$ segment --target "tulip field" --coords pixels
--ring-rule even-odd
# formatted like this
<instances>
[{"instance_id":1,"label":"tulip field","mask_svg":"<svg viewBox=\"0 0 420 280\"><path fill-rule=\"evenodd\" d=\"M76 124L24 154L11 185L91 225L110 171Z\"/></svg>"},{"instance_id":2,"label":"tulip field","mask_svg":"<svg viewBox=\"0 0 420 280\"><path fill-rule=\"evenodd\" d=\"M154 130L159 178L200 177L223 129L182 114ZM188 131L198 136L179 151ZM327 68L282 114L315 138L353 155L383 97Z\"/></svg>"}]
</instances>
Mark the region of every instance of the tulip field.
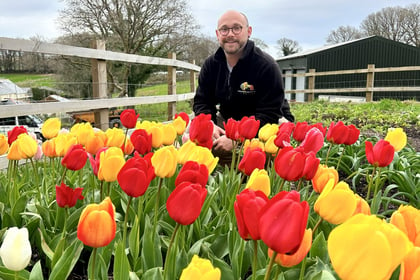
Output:
<instances>
[{"instance_id":1,"label":"tulip field","mask_svg":"<svg viewBox=\"0 0 420 280\"><path fill-rule=\"evenodd\" d=\"M314 279L333 280L420 279L420 153L411 145L404 126L388 127L376 135L362 131L357 122L334 120L261 125L253 116L238 120L228 119L224 129L234 148L230 162L222 164L212 151L213 122L210 115L201 114L192 119L184 112L177 113L171 123L143 120L135 109L125 109L121 115L122 128L114 128L103 131L83 122L64 129L59 118L51 117L45 121L41 131L46 141L40 142L23 127L16 127L0 138L0 154L8 158L8 168L0 171L0 279L151 279L173 280L220 279L279 280Z\"/></svg>"}]
</instances>

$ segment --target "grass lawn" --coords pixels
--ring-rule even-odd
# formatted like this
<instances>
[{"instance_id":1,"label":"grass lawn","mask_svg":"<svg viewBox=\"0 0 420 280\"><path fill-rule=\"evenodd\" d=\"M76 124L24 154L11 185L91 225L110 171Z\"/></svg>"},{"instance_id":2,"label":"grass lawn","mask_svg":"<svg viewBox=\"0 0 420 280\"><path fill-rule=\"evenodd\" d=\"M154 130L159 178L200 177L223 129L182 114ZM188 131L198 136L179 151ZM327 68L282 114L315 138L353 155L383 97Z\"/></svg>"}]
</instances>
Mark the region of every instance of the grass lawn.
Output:
<instances>
[{"instance_id":1,"label":"grass lawn","mask_svg":"<svg viewBox=\"0 0 420 280\"><path fill-rule=\"evenodd\" d=\"M56 82L55 75L53 74L34 74L18 73L15 73L11 74L0 74L0 78L8 79L15 83L20 87L42 87L40 86L54 87Z\"/></svg>"}]
</instances>

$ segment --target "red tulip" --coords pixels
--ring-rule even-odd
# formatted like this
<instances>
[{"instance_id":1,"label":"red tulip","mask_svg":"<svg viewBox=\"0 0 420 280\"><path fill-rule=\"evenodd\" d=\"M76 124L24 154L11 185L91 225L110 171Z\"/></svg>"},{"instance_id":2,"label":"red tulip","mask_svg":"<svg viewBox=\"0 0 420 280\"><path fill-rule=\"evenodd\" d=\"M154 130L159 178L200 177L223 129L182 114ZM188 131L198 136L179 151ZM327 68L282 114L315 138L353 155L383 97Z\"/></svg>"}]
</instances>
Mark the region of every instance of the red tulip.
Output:
<instances>
[{"instance_id":1,"label":"red tulip","mask_svg":"<svg viewBox=\"0 0 420 280\"><path fill-rule=\"evenodd\" d=\"M213 134L213 123L211 120L211 115L209 114L200 114L194 118L191 122L190 129L190 140L200 146L206 147L210 149L212 148L213 144L212 136Z\"/></svg>"},{"instance_id":2,"label":"red tulip","mask_svg":"<svg viewBox=\"0 0 420 280\"><path fill-rule=\"evenodd\" d=\"M148 153L152 150L152 134L146 133L148 132L144 129L138 129L134 130L130 137L131 143L133 144L134 148L139 154L144 155Z\"/></svg>"},{"instance_id":3,"label":"red tulip","mask_svg":"<svg viewBox=\"0 0 420 280\"><path fill-rule=\"evenodd\" d=\"M98 174L99 167L100 161L100 157L101 153L107 149L109 148L107 147L103 147L99 149L94 157L90 154L88 152L88 156L94 175L97 176Z\"/></svg>"},{"instance_id":4,"label":"red tulip","mask_svg":"<svg viewBox=\"0 0 420 280\"><path fill-rule=\"evenodd\" d=\"M356 128L352 123L351 125L347 126L348 128L348 136L346 140L344 142L345 145L353 145L358 139L360 134L360 130Z\"/></svg>"},{"instance_id":5,"label":"red tulip","mask_svg":"<svg viewBox=\"0 0 420 280\"><path fill-rule=\"evenodd\" d=\"M83 188L77 188L73 189L62 182L60 186L56 185L56 201L58 206L63 208L67 207L68 208L74 207L76 204L78 199L83 201L84 197L82 194Z\"/></svg>"},{"instance_id":6,"label":"red tulip","mask_svg":"<svg viewBox=\"0 0 420 280\"><path fill-rule=\"evenodd\" d=\"M88 157L88 153L85 150L81 144L73 144L67 151L61 162L61 164L67 168L67 169L75 171L79 170L83 168L86 162Z\"/></svg>"},{"instance_id":7,"label":"red tulip","mask_svg":"<svg viewBox=\"0 0 420 280\"><path fill-rule=\"evenodd\" d=\"M299 146L303 148L305 153L314 152L315 154L323 147L324 143L324 136L321 131L317 128L316 127L312 127L306 134L304 139Z\"/></svg>"},{"instance_id":8,"label":"red tulip","mask_svg":"<svg viewBox=\"0 0 420 280\"><path fill-rule=\"evenodd\" d=\"M189 118L188 114L184 112L180 112L180 113L175 114L174 119L178 118L176 117L180 117L186 122L186 126L188 126L189 122Z\"/></svg>"},{"instance_id":9,"label":"red tulip","mask_svg":"<svg viewBox=\"0 0 420 280\"><path fill-rule=\"evenodd\" d=\"M294 123L290 122L285 122L280 125L275 138L274 143L277 147L282 148L287 147L285 146L290 146L290 142L292 133L295 128L295 127Z\"/></svg>"},{"instance_id":10,"label":"red tulip","mask_svg":"<svg viewBox=\"0 0 420 280\"><path fill-rule=\"evenodd\" d=\"M291 146L281 149L276 157L274 163L276 173L282 178L288 181L296 181L302 177L304 168L305 166L306 156L302 148L294 148Z\"/></svg>"},{"instance_id":11,"label":"red tulip","mask_svg":"<svg viewBox=\"0 0 420 280\"><path fill-rule=\"evenodd\" d=\"M310 125L309 126L307 122L297 122L293 132L293 137L296 141L301 142L304 140L306 134L309 130L311 128Z\"/></svg>"},{"instance_id":12,"label":"red tulip","mask_svg":"<svg viewBox=\"0 0 420 280\"><path fill-rule=\"evenodd\" d=\"M328 127L324 127L322 123L317 123L310 125L310 128L316 127L317 128L321 131L324 137L326 136L327 128Z\"/></svg>"},{"instance_id":13,"label":"red tulip","mask_svg":"<svg viewBox=\"0 0 420 280\"><path fill-rule=\"evenodd\" d=\"M315 153L311 153L313 152L306 154L305 165L303 170L302 177L303 178L306 180L312 180L312 179L315 175L317 171L318 167L320 163L320 159L318 158L316 158Z\"/></svg>"},{"instance_id":14,"label":"red tulip","mask_svg":"<svg viewBox=\"0 0 420 280\"><path fill-rule=\"evenodd\" d=\"M194 161L187 161L183 166L180 171L175 180L175 186L177 186L183 182L197 183L199 184L203 187L205 187L207 183L209 174L207 166L204 164L199 164L198 162Z\"/></svg>"},{"instance_id":15,"label":"red tulip","mask_svg":"<svg viewBox=\"0 0 420 280\"><path fill-rule=\"evenodd\" d=\"M240 162L238 166L238 170L239 170L248 176L250 176L252 172L255 169L264 169L265 164L266 160L266 155L264 151L260 148L248 148L245 152L243 157Z\"/></svg>"},{"instance_id":16,"label":"red tulip","mask_svg":"<svg viewBox=\"0 0 420 280\"><path fill-rule=\"evenodd\" d=\"M124 165L119 172L117 176L118 183L123 191L128 195L132 197L138 197L144 194L151 182L155 177L154 169L149 160L140 156L137 152L133 157L127 160Z\"/></svg>"},{"instance_id":17,"label":"red tulip","mask_svg":"<svg viewBox=\"0 0 420 280\"><path fill-rule=\"evenodd\" d=\"M326 137L327 141L328 141L335 144L344 144L348 137L349 131L348 127L341 121L336 122L338 123L331 122L331 123L328 129Z\"/></svg>"},{"instance_id":18,"label":"red tulip","mask_svg":"<svg viewBox=\"0 0 420 280\"><path fill-rule=\"evenodd\" d=\"M134 109L125 109L120 115L120 120L123 126L130 129L130 128L134 128L136 126L137 120L139 116Z\"/></svg>"},{"instance_id":19,"label":"red tulip","mask_svg":"<svg viewBox=\"0 0 420 280\"><path fill-rule=\"evenodd\" d=\"M249 117L245 116L240 120L238 129L240 140L243 141L246 139L251 139L255 138L258 132L260 125L260 121L256 120L254 116Z\"/></svg>"},{"instance_id":20,"label":"red tulip","mask_svg":"<svg viewBox=\"0 0 420 280\"><path fill-rule=\"evenodd\" d=\"M231 118L226 122L228 123L224 122L224 130L225 128L226 137L232 140L237 141L238 141L240 137L239 132L239 121L237 121L232 118Z\"/></svg>"},{"instance_id":21,"label":"red tulip","mask_svg":"<svg viewBox=\"0 0 420 280\"><path fill-rule=\"evenodd\" d=\"M268 202L268 198L263 192L259 191L254 191L250 189L245 189L238 195L234 204L234 209L237 222L238 230L240 236L245 240L253 239L254 240L260 240L259 225L259 212L262 207Z\"/></svg>"},{"instance_id":22,"label":"red tulip","mask_svg":"<svg viewBox=\"0 0 420 280\"><path fill-rule=\"evenodd\" d=\"M14 126L12 130L8 131L7 134L8 142L9 146L17 139L18 135L22 134L23 133L28 133L26 128L23 126Z\"/></svg>"},{"instance_id":23,"label":"red tulip","mask_svg":"<svg viewBox=\"0 0 420 280\"><path fill-rule=\"evenodd\" d=\"M394 157L395 150L393 146L387 141L380 139L373 147L373 144L369 141L365 141L365 151L368 162L372 165L378 167L384 167L389 165L392 161Z\"/></svg>"},{"instance_id":24,"label":"red tulip","mask_svg":"<svg viewBox=\"0 0 420 280\"><path fill-rule=\"evenodd\" d=\"M207 194L207 190L200 185L188 182L183 182L174 189L174 190L169 196L166 203L167 210L170 217L178 223L184 225L188 225L193 223L199 216Z\"/></svg>"},{"instance_id":25,"label":"red tulip","mask_svg":"<svg viewBox=\"0 0 420 280\"><path fill-rule=\"evenodd\" d=\"M309 213L309 204L305 201L300 202L300 194L295 191L288 192L286 191L282 191L269 200L265 206L260 211L259 228L261 239L268 247L280 254L292 254L297 251L302 241L306 227Z\"/></svg>"}]
</instances>

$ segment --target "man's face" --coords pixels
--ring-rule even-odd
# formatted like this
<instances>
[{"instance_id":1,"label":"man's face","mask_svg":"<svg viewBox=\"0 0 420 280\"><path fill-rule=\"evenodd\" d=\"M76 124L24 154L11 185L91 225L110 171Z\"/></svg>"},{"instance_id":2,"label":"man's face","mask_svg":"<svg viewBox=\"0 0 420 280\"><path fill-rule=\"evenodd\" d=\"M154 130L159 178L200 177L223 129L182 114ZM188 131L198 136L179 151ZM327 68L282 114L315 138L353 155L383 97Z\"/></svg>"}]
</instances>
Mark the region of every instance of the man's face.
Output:
<instances>
[{"instance_id":1,"label":"man's face","mask_svg":"<svg viewBox=\"0 0 420 280\"><path fill-rule=\"evenodd\" d=\"M245 19L241 14L237 13L226 13L219 19L218 23L218 27L216 31L217 38L221 47L224 49L225 53L233 55L241 52L251 34L252 28L248 26L248 25Z\"/></svg>"}]
</instances>

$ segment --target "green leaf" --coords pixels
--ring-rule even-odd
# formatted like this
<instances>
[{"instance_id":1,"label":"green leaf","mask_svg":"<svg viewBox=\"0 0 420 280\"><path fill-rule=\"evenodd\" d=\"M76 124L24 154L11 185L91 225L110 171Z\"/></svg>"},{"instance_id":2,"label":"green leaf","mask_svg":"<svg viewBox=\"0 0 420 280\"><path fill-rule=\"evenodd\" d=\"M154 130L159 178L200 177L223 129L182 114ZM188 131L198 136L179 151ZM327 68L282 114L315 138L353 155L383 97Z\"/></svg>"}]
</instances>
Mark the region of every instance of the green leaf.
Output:
<instances>
[{"instance_id":1,"label":"green leaf","mask_svg":"<svg viewBox=\"0 0 420 280\"><path fill-rule=\"evenodd\" d=\"M43 251L50 260L53 260L54 256L54 251L52 251L48 244L46 242L44 238L44 236L42 231L39 227L38 231L39 230L41 242L41 247Z\"/></svg>"},{"instance_id":2,"label":"green leaf","mask_svg":"<svg viewBox=\"0 0 420 280\"><path fill-rule=\"evenodd\" d=\"M148 270L143 274L141 278L144 279L162 280L163 280L162 272L162 268L160 267L155 267Z\"/></svg>"},{"instance_id":3,"label":"green leaf","mask_svg":"<svg viewBox=\"0 0 420 280\"><path fill-rule=\"evenodd\" d=\"M125 252L125 247L121 240L117 245L115 253L115 260L113 270L114 279L117 280L122 280L129 279L130 265L127 256Z\"/></svg>"},{"instance_id":4,"label":"green leaf","mask_svg":"<svg viewBox=\"0 0 420 280\"><path fill-rule=\"evenodd\" d=\"M72 270L74 266L77 262L84 247L83 243L79 240L75 240L64 252L64 253L58 261L55 266L52 270L50 275L49 280L58 280L67 279Z\"/></svg>"},{"instance_id":5,"label":"green leaf","mask_svg":"<svg viewBox=\"0 0 420 280\"><path fill-rule=\"evenodd\" d=\"M54 268L55 265L60 258L61 257L66 245L66 240L65 238L61 238L58 244L55 249L51 267Z\"/></svg>"},{"instance_id":6,"label":"green leaf","mask_svg":"<svg viewBox=\"0 0 420 280\"><path fill-rule=\"evenodd\" d=\"M143 266L145 270L155 267L162 267L163 262L161 252L161 247L159 235L155 232L153 232L153 227L151 224L150 219L148 215L146 215L145 220L145 228L142 241L142 250L141 257L143 262Z\"/></svg>"},{"instance_id":7,"label":"green leaf","mask_svg":"<svg viewBox=\"0 0 420 280\"><path fill-rule=\"evenodd\" d=\"M29 279L30 280L42 280L43 278L41 263L41 261L38 261L33 267L30 274Z\"/></svg>"},{"instance_id":8,"label":"green leaf","mask_svg":"<svg viewBox=\"0 0 420 280\"><path fill-rule=\"evenodd\" d=\"M29 273L27 270L19 271L17 277L15 277L15 272L10 270L3 266L0 266L0 279L5 280L27 280L29 277Z\"/></svg>"},{"instance_id":9,"label":"green leaf","mask_svg":"<svg viewBox=\"0 0 420 280\"><path fill-rule=\"evenodd\" d=\"M138 258L140 251L140 238L141 240L140 231L140 226L138 217L136 216L132 227L130 232L128 241L129 243L130 253L133 259L135 260Z\"/></svg>"},{"instance_id":10,"label":"green leaf","mask_svg":"<svg viewBox=\"0 0 420 280\"><path fill-rule=\"evenodd\" d=\"M309 256L314 258L317 257L322 261L325 263L329 263L329 257L327 247L327 242L326 240L323 232L320 232L315 238L312 243L311 250L310 248Z\"/></svg>"},{"instance_id":11,"label":"green leaf","mask_svg":"<svg viewBox=\"0 0 420 280\"><path fill-rule=\"evenodd\" d=\"M327 270L323 270L317 273L317 274L310 278L310 280L336 280L336 278Z\"/></svg>"}]
</instances>

